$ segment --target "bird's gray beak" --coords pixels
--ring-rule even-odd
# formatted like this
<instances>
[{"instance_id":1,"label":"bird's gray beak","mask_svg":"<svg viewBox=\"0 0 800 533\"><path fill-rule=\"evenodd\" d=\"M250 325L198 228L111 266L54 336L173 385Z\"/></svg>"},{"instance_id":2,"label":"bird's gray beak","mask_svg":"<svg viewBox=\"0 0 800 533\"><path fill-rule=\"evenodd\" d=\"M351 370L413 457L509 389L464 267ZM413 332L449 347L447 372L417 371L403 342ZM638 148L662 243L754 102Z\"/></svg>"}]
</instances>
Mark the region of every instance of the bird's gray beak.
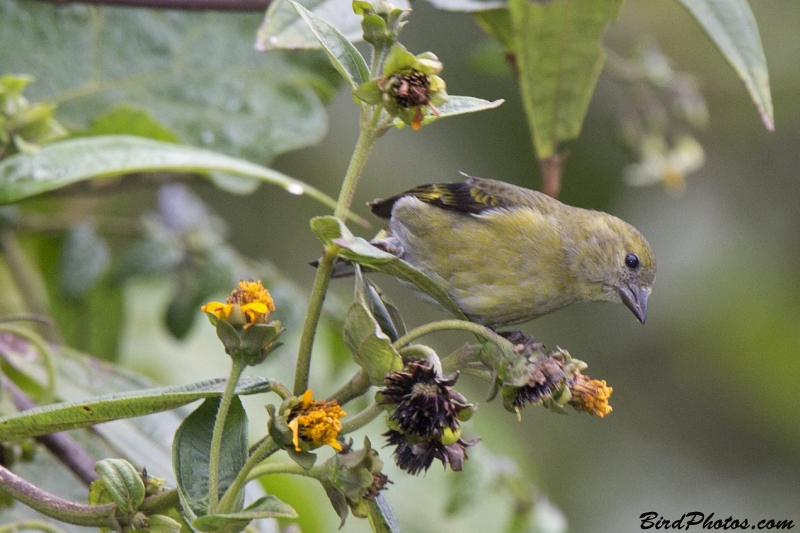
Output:
<instances>
[{"instance_id":1,"label":"bird's gray beak","mask_svg":"<svg viewBox=\"0 0 800 533\"><path fill-rule=\"evenodd\" d=\"M641 288L636 285L624 285L618 289L622 301L633 313L641 323L645 322L647 311L647 303L651 290L650 288Z\"/></svg>"}]
</instances>

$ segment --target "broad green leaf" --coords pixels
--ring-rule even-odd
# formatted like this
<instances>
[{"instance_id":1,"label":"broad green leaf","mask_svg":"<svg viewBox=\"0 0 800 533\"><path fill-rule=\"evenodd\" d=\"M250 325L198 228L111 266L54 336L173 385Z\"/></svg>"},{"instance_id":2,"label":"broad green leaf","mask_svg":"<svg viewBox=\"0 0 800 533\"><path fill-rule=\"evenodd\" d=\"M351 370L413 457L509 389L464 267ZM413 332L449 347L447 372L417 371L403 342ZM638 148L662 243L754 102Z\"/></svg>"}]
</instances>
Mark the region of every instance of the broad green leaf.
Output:
<instances>
[{"instance_id":1,"label":"broad green leaf","mask_svg":"<svg viewBox=\"0 0 800 533\"><path fill-rule=\"evenodd\" d=\"M306 23L288 0L276 0L270 3L263 21L256 34L256 49L260 51L287 49L299 49L320 48L321 44ZM354 13L351 0L303 0L298 3L315 15L331 24L351 42L359 42L362 38L361 17Z\"/></svg>"},{"instance_id":2,"label":"broad green leaf","mask_svg":"<svg viewBox=\"0 0 800 533\"><path fill-rule=\"evenodd\" d=\"M274 170L243 160L212 151L189 146L124 135L103 136L72 139L46 145L36 154L18 154L0 161L0 204L13 203L38 194L55 190L84 180L99 179L131 173L161 171L200 172L217 171L246 177L280 186L292 194L305 194L331 207L335 206L335 201L320 191Z\"/></svg>"},{"instance_id":3,"label":"broad green leaf","mask_svg":"<svg viewBox=\"0 0 800 533\"><path fill-rule=\"evenodd\" d=\"M227 380L219 378L188 385L147 389L104 395L77 401L69 401L45 406L17 413L0 418L0 441L12 439L38 436L93 425L118 419L140 416L173 409L200 399L222 396ZM270 380L253 376L240 379L236 393L244 395L270 391Z\"/></svg>"},{"instance_id":4,"label":"broad green leaf","mask_svg":"<svg viewBox=\"0 0 800 533\"><path fill-rule=\"evenodd\" d=\"M347 82L355 89L368 80L370 76L368 65L362 55L348 39L335 27L297 3L289 0L300 16L310 29L324 50L332 64Z\"/></svg>"},{"instance_id":5,"label":"broad green leaf","mask_svg":"<svg viewBox=\"0 0 800 533\"><path fill-rule=\"evenodd\" d=\"M219 397L208 399L190 415L185 419L176 433L173 445L173 465L179 493L184 509L184 515L190 522L198 516L207 515L208 483L210 448L212 435L220 401ZM248 459L247 429L247 419L246 414L238 397L234 397L224 426L219 468L219 493L220 499Z\"/></svg>"},{"instance_id":6,"label":"broad green leaf","mask_svg":"<svg viewBox=\"0 0 800 533\"><path fill-rule=\"evenodd\" d=\"M750 7L746 0L678 0L696 19L744 83L758 111L767 130L774 130L773 108L766 61L756 20Z\"/></svg>"},{"instance_id":7,"label":"broad green leaf","mask_svg":"<svg viewBox=\"0 0 800 533\"><path fill-rule=\"evenodd\" d=\"M192 522L192 526L200 531L207 532L211 532L219 530L227 525L238 524L245 526L251 521L256 519L273 518L297 518L298 515L294 509L273 495L269 495L259 499L240 512L236 513L219 514L202 516Z\"/></svg>"},{"instance_id":8,"label":"broad green leaf","mask_svg":"<svg viewBox=\"0 0 800 533\"><path fill-rule=\"evenodd\" d=\"M516 59L524 105L534 140L537 157L542 160L555 156L561 142L575 139L579 134L597 79L605 58L601 45L601 36L607 24L616 17L622 4L622 0L564 0L541 3L524 0L510 0L509 5L514 41L513 51Z\"/></svg>"},{"instance_id":9,"label":"broad green leaf","mask_svg":"<svg viewBox=\"0 0 800 533\"><path fill-rule=\"evenodd\" d=\"M474 97L451 95L448 100L437 108L438 114L429 113L423 119L422 124L425 125L440 119L453 116L477 112L496 108L505 102L502 98L494 101L490 101ZM400 119L395 119L392 124L400 130L407 125Z\"/></svg>"},{"instance_id":10,"label":"broad green leaf","mask_svg":"<svg viewBox=\"0 0 800 533\"><path fill-rule=\"evenodd\" d=\"M508 9L493 9L487 11L477 12L474 16L480 27L508 50L513 50L514 46L514 36Z\"/></svg>"},{"instance_id":11,"label":"broad green leaf","mask_svg":"<svg viewBox=\"0 0 800 533\"><path fill-rule=\"evenodd\" d=\"M108 268L110 261L108 245L94 230L90 225L83 223L70 229L62 245L62 249L59 272L59 286L62 293L69 300L77 300L86 295Z\"/></svg>"},{"instance_id":12,"label":"broad green leaf","mask_svg":"<svg viewBox=\"0 0 800 533\"><path fill-rule=\"evenodd\" d=\"M184 407L139 418L124 419L92 427L90 431L76 431L71 433L84 444L98 451L98 457L126 457L132 464L145 466L151 474L168 479L172 479L171 452L171 442L175 431L188 412L183 412ZM133 372L64 347L52 346L57 368L56 397L63 401L83 401L89 389L99 394L110 394L156 387L155 383ZM5 374L19 382L16 376L25 376L28 388L35 397L47 379L44 365L39 354L18 341L11 338L1 344L0 357Z\"/></svg>"},{"instance_id":13,"label":"broad green leaf","mask_svg":"<svg viewBox=\"0 0 800 533\"><path fill-rule=\"evenodd\" d=\"M369 501L368 514L368 518L373 532L378 533L400 533L400 528L393 510L388 501L381 491L373 500Z\"/></svg>"},{"instance_id":14,"label":"broad green leaf","mask_svg":"<svg viewBox=\"0 0 800 533\"><path fill-rule=\"evenodd\" d=\"M378 271L398 278L412 284L432 298L443 307L459 318L466 320L466 318L444 289L437 283L408 263L372 245L364 239L353 235L344 223L333 217L314 217L311 222L312 231L326 244L335 244L341 248L339 253L342 257L362 265L370 270Z\"/></svg>"},{"instance_id":15,"label":"broad green leaf","mask_svg":"<svg viewBox=\"0 0 800 533\"><path fill-rule=\"evenodd\" d=\"M83 130L94 117L124 103L147 112L187 143L267 162L280 153L318 142L325 135L327 120L321 97L328 98L335 93L339 78L318 52L278 52L262 55L252 48L252 38L261 18L257 13L156 10L71 4L67 6L17 0L0 0L0 50L15 52L0 54L0 72L25 72L38 79L27 88L32 100L56 100L59 104L57 118L70 129Z\"/></svg>"},{"instance_id":16,"label":"broad green leaf","mask_svg":"<svg viewBox=\"0 0 800 533\"><path fill-rule=\"evenodd\" d=\"M401 370L403 366L402 358L392 345L391 339L383 332L381 327L370 311L367 300L369 296L360 274L357 269L357 281L354 301L347 313L343 330L343 340L350 350L356 363L364 369L373 385L383 385L386 374L393 371Z\"/></svg>"},{"instance_id":17,"label":"broad green leaf","mask_svg":"<svg viewBox=\"0 0 800 533\"><path fill-rule=\"evenodd\" d=\"M78 132L77 136L122 135L126 134L168 142L177 143L181 141L175 134L144 111L125 105L120 105L95 118L88 129Z\"/></svg>"}]
</instances>

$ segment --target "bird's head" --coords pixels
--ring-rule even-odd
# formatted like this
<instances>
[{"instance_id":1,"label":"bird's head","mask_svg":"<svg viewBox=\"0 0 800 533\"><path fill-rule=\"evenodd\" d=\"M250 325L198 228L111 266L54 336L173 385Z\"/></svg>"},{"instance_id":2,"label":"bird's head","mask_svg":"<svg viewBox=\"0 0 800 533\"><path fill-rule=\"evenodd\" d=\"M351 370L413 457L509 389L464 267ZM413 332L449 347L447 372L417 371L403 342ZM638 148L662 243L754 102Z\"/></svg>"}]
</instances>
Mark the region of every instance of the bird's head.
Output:
<instances>
[{"instance_id":1,"label":"bird's head","mask_svg":"<svg viewBox=\"0 0 800 533\"><path fill-rule=\"evenodd\" d=\"M623 303L631 310L639 321L644 323L646 317L648 299L652 289L656 273L656 263L654 254L649 244L642 234L631 225L615 217L602 213L595 223L585 242L577 246L583 249L580 268L582 281L592 286L595 292L590 299L599 299Z\"/></svg>"}]
</instances>

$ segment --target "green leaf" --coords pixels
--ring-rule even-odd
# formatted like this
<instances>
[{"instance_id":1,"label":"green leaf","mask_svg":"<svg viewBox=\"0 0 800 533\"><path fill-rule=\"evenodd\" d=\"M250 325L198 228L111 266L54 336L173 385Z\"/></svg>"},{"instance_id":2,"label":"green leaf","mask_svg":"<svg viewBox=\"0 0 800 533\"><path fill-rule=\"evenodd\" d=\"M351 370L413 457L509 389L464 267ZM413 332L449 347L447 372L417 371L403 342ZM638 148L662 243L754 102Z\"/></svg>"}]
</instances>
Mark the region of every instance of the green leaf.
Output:
<instances>
[{"instance_id":1,"label":"green leaf","mask_svg":"<svg viewBox=\"0 0 800 533\"><path fill-rule=\"evenodd\" d=\"M382 493L379 493L373 500L369 501L368 514L368 518L373 532L378 533L400 533L400 528L395 515L388 501Z\"/></svg>"},{"instance_id":2,"label":"green leaf","mask_svg":"<svg viewBox=\"0 0 800 533\"><path fill-rule=\"evenodd\" d=\"M170 130L150 116L147 112L124 105L120 105L97 117L92 121L89 128L76 134L81 137L105 135L117 135L126 134L168 142L179 143L180 139Z\"/></svg>"},{"instance_id":3,"label":"green leaf","mask_svg":"<svg viewBox=\"0 0 800 533\"><path fill-rule=\"evenodd\" d=\"M343 340L350 350L356 363L364 369L373 385L383 385L387 373L403 369L402 358L392 345L392 341L382 330L380 326L370 311L367 301L367 293L357 281L355 299L347 313L343 330Z\"/></svg>"},{"instance_id":4,"label":"green leaf","mask_svg":"<svg viewBox=\"0 0 800 533\"><path fill-rule=\"evenodd\" d=\"M362 265L372 270L381 272L411 283L424 292L457 317L466 320L466 318L455 303L441 286L408 263L372 245L362 238L353 235L344 223L333 217L314 217L311 221L312 231L326 244L335 244L341 248L339 253L342 257Z\"/></svg>"},{"instance_id":5,"label":"green leaf","mask_svg":"<svg viewBox=\"0 0 800 533\"><path fill-rule=\"evenodd\" d=\"M243 510L237 513L230 513L201 516L192 522L192 526L200 531L207 532L211 532L216 531L226 526L236 525L240 524L245 527L251 521L255 519L274 518L297 518L298 515L294 509L273 495L268 495L260 498Z\"/></svg>"},{"instance_id":6,"label":"green leaf","mask_svg":"<svg viewBox=\"0 0 800 533\"><path fill-rule=\"evenodd\" d=\"M310 29L323 48L332 64L347 82L355 89L370 78L369 68L365 59L347 38L332 25L320 18L297 3L289 0Z\"/></svg>"},{"instance_id":7,"label":"green leaf","mask_svg":"<svg viewBox=\"0 0 800 533\"><path fill-rule=\"evenodd\" d=\"M537 156L541 161L555 155L561 142L578 137L605 55L601 46L601 37L607 23L616 18L623 0L566 0L543 3L524 0L510 0L509 6L514 37L514 50L524 104Z\"/></svg>"},{"instance_id":8,"label":"green leaf","mask_svg":"<svg viewBox=\"0 0 800 533\"><path fill-rule=\"evenodd\" d=\"M0 0L0 50L16 51L0 55L0 72L26 72L38 80L27 89L31 100L58 100L58 119L72 130L84 129L94 117L124 103L141 109L178 135L182 141L264 162L283 152L316 143L325 135L328 120L320 97L329 98L336 92L338 77L322 55L315 52L278 52L262 55L253 49L251 38L262 18L257 13L158 10L80 5L63 6L18 0Z\"/></svg>"},{"instance_id":9,"label":"green leaf","mask_svg":"<svg viewBox=\"0 0 800 533\"><path fill-rule=\"evenodd\" d=\"M179 172L199 172L216 171L248 177L282 187L292 194L305 194L331 207L335 206L335 200L314 188L279 172L253 163L208 150L138 137L122 135L112 135L72 139L46 145L36 154L18 154L0 161L0 204L11 203L85 180L98 179L138 172L170 171Z\"/></svg>"},{"instance_id":10,"label":"green leaf","mask_svg":"<svg viewBox=\"0 0 800 533\"><path fill-rule=\"evenodd\" d=\"M145 486L140 473L127 460L114 458L102 460L96 463L94 468L105 486L108 495L116 504L121 513L128 515L138 510L145 497Z\"/></svg>"},{"instance_id":11,"label":"green leaf","mask_svg":"<svg viewBox=\"0 0 800 533\"><path fill-rule=\"evenodd\" d=\"M758 111L767 130L774 131L774 119L767 66L758 28L753 12L746 0L678 0L696 19L744 83Z\"/></svg>"},{"instance_id":12,"label":"green leaf","mask_svg":"<svg viewBox=\"0 0 800 533\"><path fill-rule=\"evenodd\" d=\"M190 523L198 516L207 515L208 481L211 440L220 401L219 397L208 399L196 410L184 420L176 433L173 448L173 466L185 517ZM234 397L224 426L219 468L219 493L220 499L248 459L247 431L247 419L246 414L238 397Z\"/></svg>"},{"instance_id":13,"label":"green leaf","mask_svg":"<svg viewBox=\"0 0 800 533\"><path fill-rule=\"evenodd\" d=\"M492 9L492 10L477 12L474 16L480 27L508 50L513 50L514 46L514 36L508 9Z\"/></svg>"},{"instance_id":14,"label":"green leaf","mask_svg":"<svg viewBox=\"0 0 800 533\"><path fill-rule=\"evenodd\" d=\"M298 49L321 48L321 43L288 0L275 0L269 4L264 20L258 29L256 36L256 49L260 51L287 49ZM362 39L361 17L355 14L351 6L352 2L348 0L305 0L298 2L310 12L323 19L333 26L351 42L358 42Z\"/></svg>"},{"instance_id":15,"label":"green leaf","mask_svg":"<svg viewBox=\"0 0 800 533\"><path fill-rule=\"evenodd\" d=\"M111 424L102 424L86 430L71 432L83 445L96 451L99 457L126 457L133 464L146 466L152 474L172 481L171 445L175 431L188 413L184 407L141 417L118 420ZM57 366L56 397L65 401L82 401L89 389L99 394L109 394L156 387L157 384L142 376L124 368L110 364L62 346L53 346L54 358ZM39 355L31 353L27 346L11 338L0 342L0 352L3 372L19 383L24 379L28 388L35 397L47 381L45 367ZM34 482L44 479L54 481L50 473L35 469L33 478L27 478ZM47 485L50 490L64 490L63 476L65 472L54 466L61 474L56 483Z\"/></svg>"},{"instance_id":16,"label":"green leaf","mask_svg":"<svg viewBox=\"0 0 800 533\"><path fill-rule=\"evenodd\" d=\"M406 330L404 322L398 308L385 296L377 285L363 276L360 269L357 265L355 268L355 300L365 303L373 317L379 325L381 329L389 338L392 343L405 334Z\"/></svg>"},{"instance_id":17,"label":"green leaf","mask_svg":"<svg viewBox=\"0 0 800 533\"><path fill-rule=\"evenodd\" d=\"M498 107L505 102L502 98L494 101L490 101L474 97L451 95L446 102L438 107L438 115L434 114L427 114L421 123L425 125L443 118L482 111ZM401 129L407 125L400 119L395 119L392 124L397 128Z\"/></svg>"},{"instance_id":18,"label":"green leaf","mask_svg":"<svg viewBox=\"0 0 800 533\"><path fill-rule=\"evenodd\" d=\"M87 224L80 224L70 229L62 246L59 274L59 286L62 293L68 300L78 300L87 294L95 285L108 268L110 261L108 246L104 240L98 236L93 227Z\"/></svg>"},{"instance_id":19,"label":"green leaf","mask_svg":"<svg viewBox=\"0 0 800 533\"><path fill-rule=\"evenodd\" d=\"M219 397L225 389L226 379L218 378L186 385L145 389L99 396L83 400L58 403L32 409L0 418L0 441L44 435L56 432L85 427L122 418L129 418L173 409L200 399ZM255 394L271 390L270 380L258 377L247 377L240 379L236 393L242 395Z\"/></svg>"}]
</instances>

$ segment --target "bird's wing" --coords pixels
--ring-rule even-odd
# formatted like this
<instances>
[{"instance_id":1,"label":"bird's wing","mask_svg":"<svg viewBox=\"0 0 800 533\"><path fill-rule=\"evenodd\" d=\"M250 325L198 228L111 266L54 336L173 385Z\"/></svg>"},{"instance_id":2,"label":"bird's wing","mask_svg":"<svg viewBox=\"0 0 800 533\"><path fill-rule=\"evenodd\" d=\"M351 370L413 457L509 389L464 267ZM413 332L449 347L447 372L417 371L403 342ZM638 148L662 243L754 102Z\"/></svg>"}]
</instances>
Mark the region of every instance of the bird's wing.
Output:
<instances>
[{"instance_id":1,"label":"bird's wing","mask_svg":"<svg viewBox=\"0 0 800 533\"><path fill-rule=\"evenodd\" d=\"M369 203L373 213L382 218L390 219L393 206L401 197L412 196L426 203L445 209L471 214L482 214L489 210L500 208L529 207L546 214L555 206L553 199L541 193L494 180L468 176L466 182L422 185L386 199L378 199Z\"/></svg>"}]
</instances>

